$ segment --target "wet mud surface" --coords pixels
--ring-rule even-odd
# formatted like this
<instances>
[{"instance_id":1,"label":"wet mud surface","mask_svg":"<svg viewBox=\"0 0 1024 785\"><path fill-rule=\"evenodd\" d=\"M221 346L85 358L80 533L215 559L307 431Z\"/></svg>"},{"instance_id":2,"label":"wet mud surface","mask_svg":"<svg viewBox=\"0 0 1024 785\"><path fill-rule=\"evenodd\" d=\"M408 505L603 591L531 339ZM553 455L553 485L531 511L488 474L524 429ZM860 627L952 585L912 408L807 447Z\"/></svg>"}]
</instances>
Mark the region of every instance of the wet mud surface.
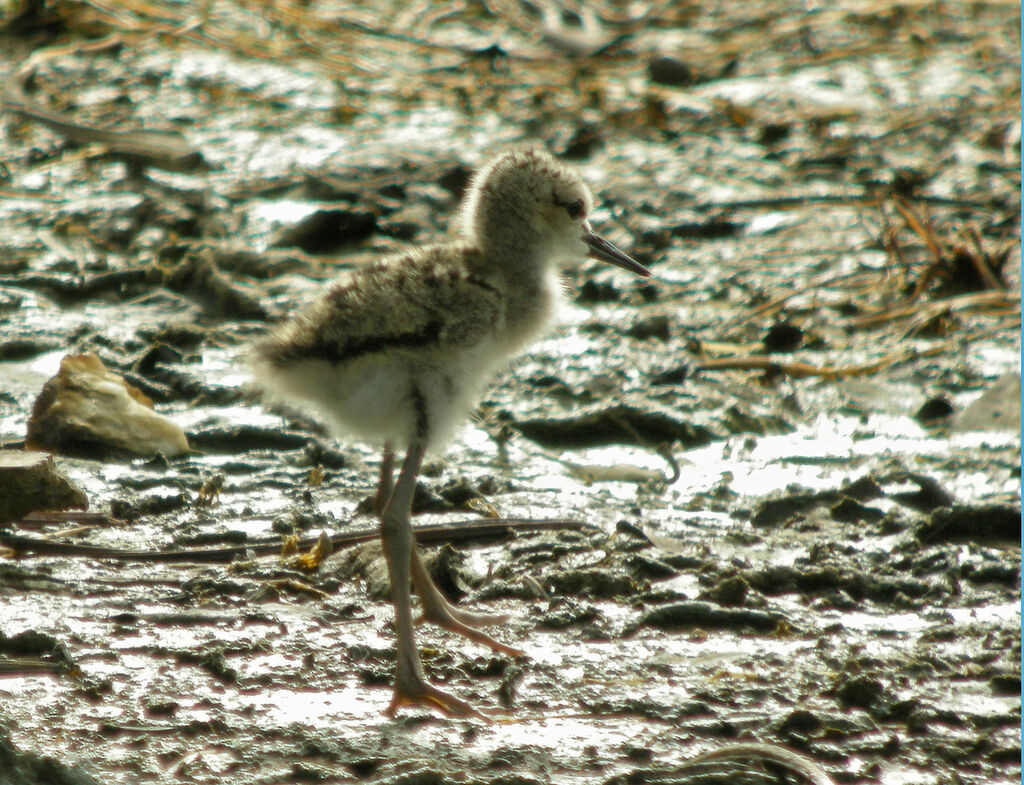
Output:
<instances>
[{"instance_id":1,"label":"wet mud surface","mask_svg":"<svg viewBox=\"0 0 1024 785\"><path fill-rule=\"evenodd\" d=\"M0 440L21 450L34 400L66 354L92 352L183 429L193 450L182 457L136 457L86 444L56 464L89 497L89 512L37 512L0 530L0 782L202 783L691 782L681 767L696 754L740 741L785 745L820 763L837 783L984 783L1020 781L1020 8L1006 3L788 5L670 4L630 19L618 6L591 6L595 27L523 2L378 10L318 4L211 3L206 7L100 2L50 4L3 36L0 71L33 101L90 126L177 132L198 157L168 159L119 150L120 137L74 141L7 102L0 177ZM394 645L383 560L373 541L310 554L317 536L374 529L370 501L379 457L366 444L337 442L304 413L263 408L239 360L248 344L343 271L446 231L472 168L506 143L539 142L577 166L598 195L597 227L656 273L646 282L586 263L566 273L571 302L559 330L517 361L484 398L474 422L425 471L417 525L529 518L568 522L545 531L447 533L428 547L439 585L467 607L510 616L494 634L528 653L513 659L424 627L418 638L429 678L491 714L493 723L444 719L417 708L386 718ZM233 561L138 561L123 552L233 549ZM24 541L110 549L100 554L24 546ZM277 544L307 537L290 553Z\"/></svg>"}]
</instances>

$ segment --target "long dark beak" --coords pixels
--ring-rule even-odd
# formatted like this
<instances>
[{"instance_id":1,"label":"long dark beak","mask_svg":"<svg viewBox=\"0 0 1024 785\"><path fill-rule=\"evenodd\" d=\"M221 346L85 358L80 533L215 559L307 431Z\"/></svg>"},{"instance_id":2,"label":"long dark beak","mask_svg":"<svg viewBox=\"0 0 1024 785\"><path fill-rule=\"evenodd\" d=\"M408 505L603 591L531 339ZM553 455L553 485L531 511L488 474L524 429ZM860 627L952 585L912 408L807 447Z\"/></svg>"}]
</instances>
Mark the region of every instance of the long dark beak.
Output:
<instances>
[{"instance_id":1,"label":"long dark beak","mask_svg":"<svg viewBox=\"0 0 1024 785\"><path fill-rule=\"evenodd\" d=\"M589 223L584 223L584 232L581 239L589 246L590 250L588 256L614 265L640 276L647 277L652 275L651 271L633 259L610 242L598 235L590 228Z\"/></svg>"}]
</instances>

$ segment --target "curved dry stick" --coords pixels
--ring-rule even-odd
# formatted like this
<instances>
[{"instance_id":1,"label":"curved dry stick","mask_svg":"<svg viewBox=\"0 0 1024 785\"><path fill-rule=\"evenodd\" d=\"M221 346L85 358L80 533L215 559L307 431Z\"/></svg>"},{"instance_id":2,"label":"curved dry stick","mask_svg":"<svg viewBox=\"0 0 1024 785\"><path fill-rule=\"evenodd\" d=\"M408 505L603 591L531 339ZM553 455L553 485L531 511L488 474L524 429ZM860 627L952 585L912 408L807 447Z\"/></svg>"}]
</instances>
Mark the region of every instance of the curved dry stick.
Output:
<instances>
[{"instance_id":1,"label":"curved dry stick","mask_svg":"<svg viewBox=\"0 0 1024 785\"><path fill-rule=\"evenodd\" d=\"M24 84L33 74L40 63L74 52L91 52L100 51L120 45L121 39L115 35L97 41L42 50L29 57L17 70L8 83L2 97L2 109L44 125L62 137L77 144L100 144L110 156L122 159L135 166L149 166L170 171L194 171L209 168L201 153L176 132L130 130L124 131L95 127L79 123L69 115L49 109L33 101L24 91Z\"/></svg>"},{"instance_id":2,"label":"curved dry stick","mask_svg":"<svg viewBox=\"0 0 1024 785\"><path fill-rule=\"evenodd\" d=\"M787 748L776 745L759 743L738 743L713 750L686 761L676 774L684 775L682 779L673 779L679 785L687 785L687 775L692 772L694 785L708 781L710 775L714 777L713 782L723 782L731 778L765 772L765 784L779 782L778 777L766 770L766 764L783 768L787 774L796 774L812 785L835 785L834 781L819 764L806 757Z\"/></svg>"},{"instance_id":3,"label":"curved dry stick","mask_svg":"<svg viewBox=\"0 0 1024 785\"><path fill-rule=\"evenodd\" d=\"M281 540L255 542L250 544L218 548L193 548L169 550L132 550L53 541L0 532L0 546L11 550L18 557L28 554L92 558L106 560L133 562L196 563L227 563L237 558L272 555L280 553L285 542ZM441 524L422 526L414 529L416 542L422 544L498 539L517 532L532 532L562 530L601 530L594 525L570 520L495 519L454 524ZM374 528L332 535L329 539L334 550L378 539L378 530ZM320 536L303 538L296 545L300 550L316 546L320 540Z\"/></svg>"},{"instance_id":4,"label":"curved dry stick","mask_svg":"<svg viewBox=\"0 0 1024 785\"><path fill-rule=\"evenodd\" d=\"M891 353L874 362L859 365L818 367L807 363L796 361L779 361L767 356L726 357L710 359L693 365L694 371L745 370L760 370L767 373L782 374L795 378L818 377L828 379L847 378L872 374L903 361L942 354L950 349L947 341L941 344L920 350L912 348Z\"/></svg>"}]
</instances>

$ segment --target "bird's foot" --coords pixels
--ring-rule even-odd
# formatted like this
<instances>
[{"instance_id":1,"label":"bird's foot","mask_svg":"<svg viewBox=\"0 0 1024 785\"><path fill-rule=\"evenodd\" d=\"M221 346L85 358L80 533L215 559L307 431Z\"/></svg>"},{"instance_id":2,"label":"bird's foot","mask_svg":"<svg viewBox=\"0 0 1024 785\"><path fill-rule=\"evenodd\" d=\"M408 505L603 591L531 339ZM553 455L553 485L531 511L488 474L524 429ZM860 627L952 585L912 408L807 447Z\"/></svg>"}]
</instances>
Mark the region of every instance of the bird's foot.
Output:
<instances>
[{"instance_id":1,"label":"bird's foot","mask_svg":"<svg viewBox=\"0 0 1024 785\"><path fill-rule=\"evenodd\" d=\"M477 613L460 608L456 606L439 596L436 602L423 602L423 611L418 620L419 623L428 622L447 628L451 621L473 628L505 623L510 617L506 614L493 614Z\"/></svg>"},{"instance_id":2,"label":"bird's foot","mask_svg":"<svg viewBox=\"0 0 1024 785\"><path fill-rule=\"evenodd\" d=\"M433 686L424 680L410 678L401 683L396 682L393 697L384 713L389 717L393 717L398 709L403 706L424 706L435 709L449 717L472 717L490 722L489 718L470 704Z\"/></svg>"},{"instance_id":3,"label":"bird's foot","mask_svg":"<svg viewBox=\"0 0 1024 785\"><path fill-rule=\"evenodd\" d=\"M477 628L485 625L501 623L507 619L506 615L477 614L457 608L446 602L440 603L424 603L422 615L417 619L417 623L432 623L468 639L485 645L493 650L515 657L523 655L525 651L506 645Z\"/></svg>"},{"instance_id":4,"label":"bird's foot","mask_svg":"<svg viewBox=\"0 0 1024 785\"><path fill-rule=\"evenodd\" d=\"M411 557L412 577L421 602L422 614L416 622L420 623L429 622L500 652L513 656L520 656L525 652L504 644L481 631L478 627L505 622L508 616L503 615L479 614L457 608L449 602L436 585L426 569L418 550L413 549Z\"/></svg>"}]
</instances>

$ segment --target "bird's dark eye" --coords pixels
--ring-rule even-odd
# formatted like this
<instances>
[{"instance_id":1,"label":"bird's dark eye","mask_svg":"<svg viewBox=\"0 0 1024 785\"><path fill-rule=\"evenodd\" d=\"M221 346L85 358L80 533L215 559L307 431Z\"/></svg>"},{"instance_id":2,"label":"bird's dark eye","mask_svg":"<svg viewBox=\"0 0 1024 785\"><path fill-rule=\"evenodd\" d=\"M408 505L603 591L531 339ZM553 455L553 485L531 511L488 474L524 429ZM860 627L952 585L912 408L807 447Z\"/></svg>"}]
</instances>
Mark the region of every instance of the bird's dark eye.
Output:
<instances>
[{"instance_id":1,"label":"bird's dark eye","mask_svg":"<svg viewBox=\"0 0 1024 785\"><path fill-rule=\"evenodd\" d=\"M585 215L585 206L583 200L580 199L573 202L563 205L569 217L575 220L582 219Z\"/></svg>"}]
</instances>

